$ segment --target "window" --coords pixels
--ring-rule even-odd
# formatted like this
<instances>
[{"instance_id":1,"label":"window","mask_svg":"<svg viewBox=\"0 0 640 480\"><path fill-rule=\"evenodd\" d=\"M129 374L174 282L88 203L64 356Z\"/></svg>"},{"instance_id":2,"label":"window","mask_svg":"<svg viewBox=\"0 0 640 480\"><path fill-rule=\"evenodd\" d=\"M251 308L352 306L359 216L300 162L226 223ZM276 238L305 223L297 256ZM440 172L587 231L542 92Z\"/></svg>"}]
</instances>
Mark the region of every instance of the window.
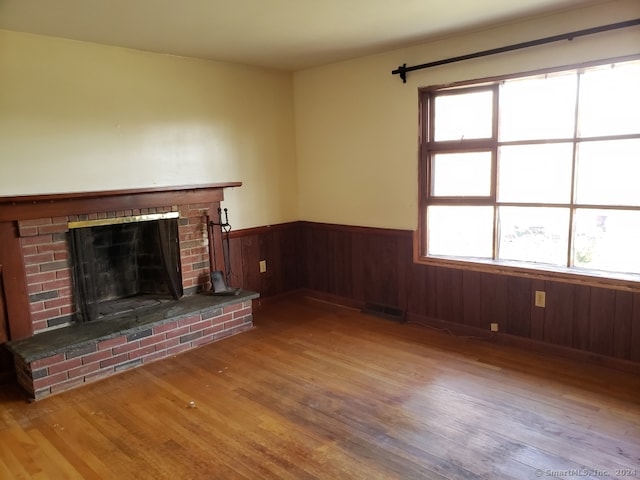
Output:
<instances>
[{"instance_id":1,"label":"window","mask_svg":"<svg viewBox=\"0 0 640 480\"><path fill-rule=\"evenodd\" d=\"M442 87L431 87L420 90L421 119L419 260L454 265L459 264L531 269L563 274L578 273L600 277L640 279L640 235L640 72L640 59L628 59L605 64Z\"/></svg>"}]
</instances>

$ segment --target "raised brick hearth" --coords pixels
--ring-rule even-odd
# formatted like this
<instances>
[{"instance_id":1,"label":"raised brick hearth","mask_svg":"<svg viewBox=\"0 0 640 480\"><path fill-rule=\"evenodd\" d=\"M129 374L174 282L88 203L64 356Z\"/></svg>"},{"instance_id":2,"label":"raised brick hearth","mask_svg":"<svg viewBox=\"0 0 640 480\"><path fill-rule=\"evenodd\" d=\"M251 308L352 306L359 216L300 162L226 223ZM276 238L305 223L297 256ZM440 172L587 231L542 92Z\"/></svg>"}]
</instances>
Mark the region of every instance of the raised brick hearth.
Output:
<instances>
[{"instance_id":1,"label":"raised brick hearth","mask_svg":"<svg viewBox=\"0 0 640 480\"><path fill-rule=\"evenodd\" d=\"M36 400L104 378L108 376L192 349L250 329L252 325L252 299L259 297L256 293L243 292L236 297L220 297L204 294L186 297L177 302L148 309L141 314L124 315L118 318L80 324L39 334L29 338L10 343L9 348L14 353L18 382L32 398Z\"/></svg>"}]
</instances>

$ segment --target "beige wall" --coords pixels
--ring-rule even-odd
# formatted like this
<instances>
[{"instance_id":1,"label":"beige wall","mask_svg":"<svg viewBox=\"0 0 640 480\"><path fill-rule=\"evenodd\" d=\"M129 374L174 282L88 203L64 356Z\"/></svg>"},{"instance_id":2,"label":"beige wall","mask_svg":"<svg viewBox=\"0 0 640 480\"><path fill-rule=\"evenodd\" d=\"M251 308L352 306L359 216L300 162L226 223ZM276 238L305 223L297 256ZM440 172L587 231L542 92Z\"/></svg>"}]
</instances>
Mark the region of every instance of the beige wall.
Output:
<instances>
[{"instance_id":1,"label":"beige wall","mask_svg":"<svg viewBox=\"0 0 640 480\"><path fill-rule=\"evenodd\" d=\"M246 227L290 221L298 219L292 84L292 74L269 70L144 52L0 30L0 196L238 181L244 182L241 188L226 191L225 206L229 208L234 227Z\"/></svg>"},{"instance_id":2,"label":"beige wall","mask_svg":"<svg viewBox=\"0 0 640 480\"><path fill-rule=\"evenodd\" d=\"M297 72L294 76L298 176L301 220L414 230L417 225L417 176L418 87L571 64L616 56L640 53L640 27L626 29L468 61L410 73L407 84L389 73L401 64L414 65L549 36L640 17L640 1L630 0L585 8L567 13L509 25L384 54Z\"/></svg>"},{"instance_id":3,"label":"beige wall","mask_svg":"<svg viewBox=\"0 0 640 480\"><path fill-rule=\"evenodd\" d=\"M636 27L411 73L407 85L389 73L401 63L412 65L603 24L640 17L640 0L623 0L547 17L291 74L264 69L150 53L0 30L0 196L234 181L243 181L243 187L226 191L225 207L229 207L235 229L298 220L406 229L417 226L417 87L640 53L640 29Z\"/></svg>"}]
</instances>

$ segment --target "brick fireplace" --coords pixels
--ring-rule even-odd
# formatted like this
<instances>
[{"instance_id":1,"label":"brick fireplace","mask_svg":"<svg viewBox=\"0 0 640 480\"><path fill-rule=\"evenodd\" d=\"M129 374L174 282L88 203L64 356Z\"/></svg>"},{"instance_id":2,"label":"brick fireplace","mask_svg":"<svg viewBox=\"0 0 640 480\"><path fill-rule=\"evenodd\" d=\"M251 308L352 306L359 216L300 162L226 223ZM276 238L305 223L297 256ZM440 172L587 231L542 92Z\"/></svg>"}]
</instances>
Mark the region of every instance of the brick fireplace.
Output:
<instances>
[{"instance_id":1,"label":"brick fireplace","mask_svg":"<svg viewBox=\"0 0 640 480\"><path fill-rule=\"evenodd\" d=\"M0 270L5 288L3 293L8 312L9 348L14 355L18 382L33 398L37 399L170 355L243 331L251 327L251 300L258 295L245 291L236 297L216 297L210 294L210 271L224 269L210 253L214 247L221 248L221 237L207 228L208 216L216 213L223 198L223 189L240 183L216 185L3 198L0 219L0 243L5 243L5 255L0 257ZM79 290L79 270L96 273L96 268L78 269L79 259L72 260L72 254L77 248L76 228L109 225L126 225L116 234L107 234L106 238L118 237L117 245L105 245L104 250L119 252L139 249L130 240L127 245L121 238L149 236L149 228L137 229L129 225L141 222L150 226L152 221L165 223L171 233L169 243L177 258L169 259L170 270L175 270L178 285L170 288L160 281L156 286L149 278L162 276L159 248L153 248L132 260L121 258L115 263L144 263L142 270L129 268L115 276L116 287L104 288L105 278L115 275L101 271L95 281L86 282L91 286L98 282L103 300L121 297L128 299L141 293L147 294L136 307L121 307L112 315L88 315ZM123 287L125 277L135 277L136 287ZM90 237L90 243L104 243L104 233L98 242L94 232ZM28 311L13 315L19 305L28 305ZM145 281L140 271L154 267ZM86 263L91 266L104 260L92 258ZM7 249L15 254L9 258ZM6 239L10 229L12 238Z\"/></svg>"}]
</instances>

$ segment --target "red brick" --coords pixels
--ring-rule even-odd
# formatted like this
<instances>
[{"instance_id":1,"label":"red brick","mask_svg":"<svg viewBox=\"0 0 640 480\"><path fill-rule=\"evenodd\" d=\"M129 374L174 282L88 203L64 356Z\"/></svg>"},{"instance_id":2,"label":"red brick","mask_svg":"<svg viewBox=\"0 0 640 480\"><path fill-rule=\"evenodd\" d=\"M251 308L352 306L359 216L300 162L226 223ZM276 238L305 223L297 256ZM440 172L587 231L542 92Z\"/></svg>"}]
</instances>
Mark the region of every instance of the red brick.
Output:
<instances>
[{"instance_id":1,"label":"red brick","mask_svg":"<svg viewBox=\"0 0 640 480\"><path fill-rule=\"evenodd\" d=\"M182 255L181 260L183 264L190 264L199 263L208 259L209 258L203 255L186 255L188 256L183 256Z\"/></svg>"},{"instance_id":2,"label":"red brick","mask_svg":"<svg viewBox=\"0 0 640 480\"><path fill-rule=\"evenodd\" d=\"M31 265L52 262L54 258L53 252L46 252L44 253L40 253L33 255L24 256L25 265Z\"/></svg>"},{"instance_id":3,"label":"red brick","mask_svg":"<svg viewBox=\"0 0 640 480\"><path fill-rule=\"evenodd\" d=\"M225 324L222 323L214 325L212 327L204 329L203 331L203 335L207 335L222 331L224 329L224 325Z\"/></svg>"},{"instance_id":4,"label":"red brick","mask_svg":"<svg viewBox=\"0 0 640 480\"><path fill-rule=\"evenodd\" d=\"M168 339L173 338L189 333L189 328L188 326L184 326L171 331L166 332L166 338Z\"/></svg>"},{"instance_id":5,"label":"red brick","mask_svg":"<svg viewBox=\"0 0 640 480\"><path fill-rule=\"evenodd\" d=\"M38 252L38 247L36 246L23 246L21 250L22 250L22 255L25 256L29 256L36 255L40 252Z\"/></svg>"},{"instance_id":6,"label":"red brick","mask_svg":"<svg viewBox=\"0 0 640 480\"><path fill-rule=\"evenodd\" d=\"M225 330L228 329L230 329L234 327L242 325L243 323L242 319L235 319L224 323L224 326Z\"/></svg>"},{"instance_id":7,"label":"red brick","mask_svg":"<svg viewBox=\"0 0 640 480\"><path fill-rule=\"evenodd\" d=\"M199 331L199 330L203 330L208 327L212 326L213 321L210 319L199 322L190 325L190 332Z\"/></svg>"},{"instance_id":8,"label":"red brick","mask_svg":"<svg viewBox=\"0 0 640 480\"><path fill-rule=\"evenodd\" d=\"M173 321L162 325L157 326L153 328L153 333L156 334L163 333L167 331L175 329L178 326L177 321Z\"/></svg>"},{"instance_id":9,"label":"red brick","mask_svg":"<svg viewBox=\"0 0 640 480\"><path fill-rule=\"evenodd\" d=\"M19 236L23 239L36 237L38 234L38 227L33 226L29 227L21 227L23 226L19 227Z\"/></svg>"},{"instance_id":10,"label":"red brick","mask_svg":"<svg viewBox=\"0 0 640 480\"><path fill-rule=\"evenodd\" d=\"M40 312L32 313L31 318L32 322L36 322L49 319L54 318L61 316L61 311L57 308L51 309Z\"/></svg>"},{"instance_id":11,"label":"red brick","mask_svg":"<svg viewBox=\"0 0 640 480\"><path fill-rule=\"evenodd\" d=\"M214 317L211 318L212 321L214 325L217 324L221 324L227 321L229 321L233 319L233 315L232 313L228 313L228 314L221 315Z\"/></svg>"},{"instance_id":12,"label":"red brick","mask_svg":"<svg viewBox=\"0 0 640 480\"><path fill-rule=\"evenodd\" d=\"M213 342L216 338L212 333L211 335L207 335L194 340L192 343L194 347L200 346L206 344Z\"/></svg>"},{"instance_id":13,"label":"red brick","mask_svg":"<svg viewBox=\"0 0 640 480\"><path fill-rule=\"evenodd\" d=\"M90 373L92 373L100 369L99 363L95 362L93 363L87 364L76 368L70 369L68 373L69 378L75 378L80 376L84 376Z\"/></svg>"},{"instance_id":14,"label":"red brick","mask_svg":"<svg viewBox=\"0 0 640 480\"><path fill-rule=\"evenodd\" d=\"M38 390L42 388L50 387L55 384L63 381L68 378L66 370L65 372L61 372L55 375L52 375L38 379L34 380L33 383L34 390Z\"/></svg>"},{"instance_id":15,"label":"red brick","mask_svg":"<svg viewBox=\"0 0 640 480\"><path fill-rule=\"evenodd\" d=\"M104 340L98 343L98 350L101 350L110 349L116 346L121 345L127 342L126 337L127 336L118 336L120 337L111 338L113 339Z\"/></svg>"},{"instance_id":16,"label":"red brick","mask_svg":"<svg viewBox=\"0 0 640 480\"><path fill-rule=\"evenodd\" d=\"M155 344L155 350L157 351L166 350L179 344L180 344L180 339L177 337Z\"/></svg>"},{"instance_id":17,"label":"red brick","mask_svg":"<svg viewBox=\"0 0 640 480\"><path fill-rule=\"evenodd\" d=\"M69 284L70 286L71 278L71 268L66 268L68 269L58 270L56 272L56 278L59 280L65 279L69 279Z\"/></svg>"},{"instance_id":18,"label":"red brick","mask_svg":"<svg viewBox=\"0 0 640 480\"><path fill-rule=\"evenodd\" d=\"M112 352L110 348L106 349L103 349L96 352L90 353L80 357L82 360L82 364L85 365L95 362L101 361L111 357L112 356ZM98 345L99 350L101 345Z\"/></svg>"},{"instance_id":19,"label":"red brick","mask_svg":"<svg viewBox=\"0 0 640 480\"><path fill-rule=\"evenodd\" d=\"M149 346L133 351L129 353L129 359L134 360L132 359L140 358L140 357L154 353L156 350L154 345L149 345Z\"/></svg>"},{"instance_id":20,"label":"red brick","mask_svg":"<svg viewBox=\"0 0 640 480\"><path fill-rule=\"evenodd\" d=\"M55 280L56 276L54 271L48 272L31 275L27 275L27 281L28 285L41 284L45 282L50 282Z\"/></svg>"},{"instance_id":21,"label":"red brick","mask_svg":"<svg viewBox=\"0 0 640 480\"><path fill-rule=\"evenodd\" d=\"M147 337L142 338L139 342L141 347L145 347L151 345L161 342L166 339L164 333L159 333L161 334L158 334Z\"/></svg>"},{"instance_id":22,"label":"red brick","mask_svg":"<svg viewBox=\"0 0 640 480\"><path fill-rule=\"evenodd\" d=\"M39 312L45 310L45 305L44 301L39 301L41 302L30 303L30 310L32 313L37 312Z\"/></svg>"},{"instance_id":23,"label":"red brick","mask_svg":"<svg viewBox=\"0 0 640 480\"><path fill-rule=\"evenodd\" d=\"M69 255L68 251L62 251L60 252L54 252L54 259L57 261L61 260L65 260L69 259Z\"/></svg>"},{"instance_id":24,"label":"red brick","mask_svg":"<svg viewBox=\"0 0 640 480\"><path fill-rule=\"evenodd\" d=\"M46 320L42 320L38 321L32 321L32 325L34 334L45 330L48 329L48 325Z\"/></svg>"},{"instance_id":25,"label":"red brick","mask_svg":"<svg viewBox=\"0 0 640 480\"><path fill-rule=\"evenodd\" d=\"M34 219L25 220L21 220L18 222L20 226L38 226L42 225L51 224L52 220L49 216L44 218Z\"/></svg>"},{"instance_id":26,"label":"red brick","mask_svg":"<svg viewBox=\"0 0 640 480\"><path fill-rule=\"evenodd\" d=\"M195 315L193 316L181 319L177 322L180 327L193 324L199 322L201 319L200 315Z\"/></svg>"},{"instance_id":27,"label":"red brick","mask_svg":"<svg viewBox=\"0 0 640 480\"><path fill-rule=\"evenodd\" d=\"M225 306L223 310L224 312L225 313L229 313L237 311L243 309L241 301L240 303L229 305Z\"/></svg>"},{"instance_id":28,"label":"red brick","mask_svg":"<svg viewBox=\"0 0 640 480\"><path fill-rule=\"evenodd\" d=\"M100 367L103 368L114 366L121 363L128 361L128 356L125 352L125 354L120 355L109 358L100 362Z\"/></svg>"},{"instance_id":29,"label":"red brick","mask_svg":"<svg viewBox=\"0 0 640 480\"><path fill-rule=\"evenodd\" d=\"M52 271L54 277L49 281L42 282L43 287L46 291L53 290L57 290L61 288L70 288L71 284L71 278L57 278L57 273L62 271L66 271L68 269L63 269L65 270L60 270Z\"/></svg>"},{"instance_id":30,"label":"red brick","mask_svg":"<svg viewBox=\"0 0 640 480\"><path fill-rule=\"evenodd\" d=\"M54 299L45 301L45 308L49 309L58 307L69 306L72 302L71 298L57 298L59 299Z\"/></svg>"},{"instance_id":31,"label":"red brick","mask_svg":"<svg viewBox=\"0 0 640 480\"><path fill-rule=\"evenodd\" d=\"M108 368L104 368L99 370L94 373L87 374L84 378L85 383L88 383L99 380L106 377L113 375L115 372L113 367Z\"/></svg>"},{"instance_id":32,"label":"red brick","mask_svg":"<svg viewBox=\"0 0 640 480\"><path fill-rule=\"evenodd\" d=\"M145 363L149 363L156 360L167 357L169 353L165 350L161 350L159 351L155 351L154 353L147 355L143 357L143 362Z\"/></svg>"},{"instance_id":33,"label":"red brick","mask_svg":"<svg viewBox=\"0 0 640 480\"><path fill-rule=\"evenodd\" d=\"M252 308L243 308L243 309L236 311L233 314L234 319L244 317L252 314Z\"/></svg>"},{"instance_id":34,"label":"red brick","mask_svg":"<svg viewBox=\"0 0 640 480\"><path fill-rule=\"evenodd\" d=\"M56 233L60 233L68 231L68 227L66 223L62 224L56 224L40 226L38 228L38 234L41 235Z\"/></svg>"},{"instance_id":35,"label":"red brick","mask_svg":"<svg viewBox=\"0 0 640 480\"><path fill-rule=\"evenodd\" d=\"M80 356L69 360L52 365L48 367L49 375L53 375L60 372L68 372L72 368L80 366L82 363Z\"/></svg>"},{"instance_id":36,"label":"red brick","mask_svg":"<svg viewBox=\"0 0 640 480\"><path fill-rule=\"evenodd\" d=\"M132 341L132 342L119 346L114 347L112 350L115 356L116 355L117 355L130 352L140 347L139 341Z\"/></svg>"},{"instance_id":37,"label":"red brick","mask_svg":"<svg viewBox=\"0 0 640 480\"><path fill-rule=\"evenodd\" d=\"M190 349L193 348L191 344L192 343L185 343L178 345L167 350L168 355L175 355L182 352Z\"/></svg>"},{"instance_id":38,"label":"red brick","mask_svg":"<svg viewBox=\"0 0 640 480\"><path fill-rule=\"evenodd\" d=\"M40 274L39 266L37 265L28 265L30 266L25 266L25 274L28 275Z\"/></svg>"},{"instance_id":39,"label":"red brick","mask_svg":"<svg viewBox=\"0 0 640 480\"><path fill-rule=\"evenodd\" d=\"M36 360L30 363L29 366L31 370L36 370L45 367L47 367L54 364L59 363L65 360L65 357L63 353L55 355Z\"/></svg>"},{"instance_id":40,"label":"red brick","mask_svg":"<svg viewBox=\"0 0 640 480\"><path fill-rule=\"evenodd\" d=\"M39 283L37 284L28 285L27 287L27 290L28 294L38 293L43 291L44 290L41 283Z\"/></svg>"},{"instance_id":41,"label":"red brick","mask_svg":"<svg viewBox=\"0 0 640 480\"><path fill-rule=\"evenodd\" d=\"M52 235L42 235L40 236L33 236L21 239L22 246L41 245L46 244L53 243L53 239Z\"/></svg>"},{"instance_id":42,"label":"red brick","mask_svg":"<svg viewBox=\"0 0 640 480\"><path fill-rule=\"evenodd\" d=\"M75 378L64 381L51 386L51 393L58 393L75 388L84 383L84 379L82 378Z\"/></svg>"},{"instance_id":43,"label":"red brick","mask_svg":"<svg viewBox=\"0 0 640 480\"><path fill-rule=\"evenodd\" d=\"M60 242L52 242L54 241L43 244L40 244L35 247L38 253L57 252L67 252L68 247L66 242L58 241Z\"/></svg>"}]
</instances>

